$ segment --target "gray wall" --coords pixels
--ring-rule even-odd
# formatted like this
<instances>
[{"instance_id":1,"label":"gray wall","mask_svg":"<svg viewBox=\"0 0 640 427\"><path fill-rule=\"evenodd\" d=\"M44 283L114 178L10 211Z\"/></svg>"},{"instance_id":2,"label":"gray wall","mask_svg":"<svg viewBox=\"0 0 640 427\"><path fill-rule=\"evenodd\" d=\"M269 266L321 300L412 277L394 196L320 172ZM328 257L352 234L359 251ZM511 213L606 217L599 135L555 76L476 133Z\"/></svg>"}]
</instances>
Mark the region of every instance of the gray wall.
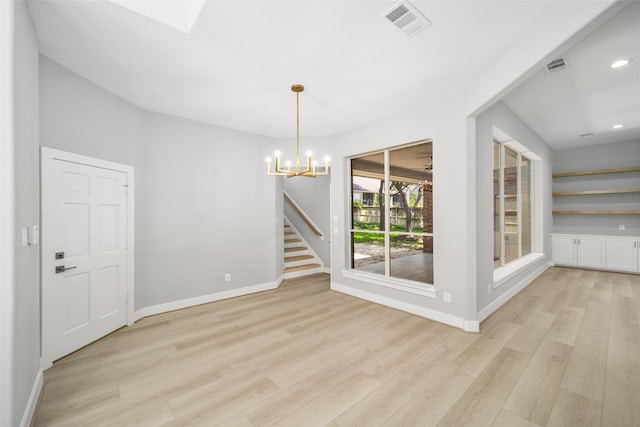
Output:
<instances>
[{"instance_id":1,"label":"gray wall","mask_svg":"<svg viewBox=\"0 0 640 427\"><path fill-rule=\"evenodd\" d=\"M285 203L284 210L286 216L291 221L293 225L302 235L323 262L325 267L330 267L330 239L331 235L330 224L330 190L331 180L330 175L313 178L298 177L284 180L284 189L320 229L324 235L324 241L315 235L288 204L289 203Z\"/></svg>"},{"instance_id":2,"label":"gray wall","mask_svg":"<svg viewBox=\"0 0 640 427\"><path fill-rule=\"evenodd\" d=\"M75 74L45 57L41 57L41 145L134 166L135 172L135 213L136 309L236 288L273 282L278 278L277 261L283 254L276 254L276 180L267 178L262 167L264 155L261 148L267 138L142 110ZM224 273L231 273L231 282L224 282Z\"/></svg>"},{"instance_id":3,"label":"gray wall","mask_svg":"<svg viewBox=\"0 0 640 427\"><path fill-rule=\"evenodd\" d=\"M330 154L332 158L331 217L331 264L332 284L344 286L354 292L364 292L405 306L409 305L441 313L446 319L450 315L460 319L475 319L475 270L468 267L474 263L475 249L470 243L476 238L472 228L474 224L469 218L475 210L474 197L475 163L469 163L473 158L473 140L467 138L467 125L463 106L457 97L396 117L374 123L362 128L347 132L333 139ZM342 272L350 269L350 179L348 158L417 141L425 139L433 139L434 183L434 283L437 294L436 298L414 294L345 277ZM451 293L451 302L447 303L442 299L445 292Z\"/></svg>"},{"instance_id":4,"label":"gray wall","mask_svg":"<svg viewBox=\"0 0 640 427\"><path fill-rule=\"evenodd\" d=\"M277 256L274 260L274 267L276 272L276 276L280 278L284 271L284 229L283 225L284 211L284 202L283 197L279 196L283 194L283 177L273 177L276 188L275 189L275 224L276 226L274 231L275 245L275 254L280 254L283 256Z\"/></svg>"},{"instance_id":5,"label":"gray wall","mask_svg":"<svg viewBox=\"0 0 640 427\"><path fill-rule=\"evenodd\" d=\"M640 163L640 140L627 141L573 149L559 150L554 153L553 173L631 167L637 167ZM553 233L570 233L596 235L640 236L640 215L555 215L553 219ZM635 193L623 194L568 196L557 196L553 198L554 210L640 210L640 193ZM571 191L630 188L640 188L640 172L560 178L554 179L553 191ZM619 230L619 225L625 225L625 231Z\"/></svg>"},{"instance_id":6,"label":"gray wall","mask_svg":"<svg viewBox=\"0 0 640 427\"><path fill-rule=\"evenodd\" d=\"M41 145L96 158L134 166L137 158L144 154L143 137L143 111L118 97L75 74L46 57L40 55L40 125Z\"/></svg>"},{"instance_id":7,"label":"gray wall","mask_svg":"<svg viewBox=\"0 0 640 427\"><path fill-rule=\"evenodd\" d=\"M273 260L275 256L276 182L266 175L263 167L264 157L260 149L262 137L154 113L144 112L144 154L137 160L136 179L136 307L143 307L226 290L275 281L277 276ZM231 282L224 282L225 273L231 273Z\"/></svg>"},{"instance_id":8,"label":"gray wall","mask_svg":"<svg viewBox=\"0 0 640 427\"><path fill-rule=\"evenodd\" d=\"M16 185L15 210L16 233L15 248L14 338L13 349L14 367L13 372L14 400L11 425L18 425L22 417L33 386L40 367L40 305L39 270L39 245L21 246L20 230L30 225L39 224L39 166L38 143L38 46L35 30L25 2L17 1L15 6L14 105L15 159L15 181Z\"/></svg>"},{"instance_id":9,"label":"gray wall","mask_svg":"<svg viewBox=\"0 0 640 427\"><path fill-rule=\"evenodd\" d=\"M551 212L551 166L553 153L549 146L541 139L515 114L502 102L498 102L476 118L476 186L477 202L476 223L477 236L476 243L477 265L477 306L480 311L512 288L527 275L544 263L549 261L549 235L552 223ZM493 216L494 212L493 199L493 129L494 125L522 144L542 159L534 167L542 167L543 180L535 185L542 185L542 251L546 254L545 258L527 269L513 279L497 288L493 288L493 274L494 266L493 259L494 247ZM490 284L492 288L490 293L488 288Z\"/></svg>"}]
</instances>

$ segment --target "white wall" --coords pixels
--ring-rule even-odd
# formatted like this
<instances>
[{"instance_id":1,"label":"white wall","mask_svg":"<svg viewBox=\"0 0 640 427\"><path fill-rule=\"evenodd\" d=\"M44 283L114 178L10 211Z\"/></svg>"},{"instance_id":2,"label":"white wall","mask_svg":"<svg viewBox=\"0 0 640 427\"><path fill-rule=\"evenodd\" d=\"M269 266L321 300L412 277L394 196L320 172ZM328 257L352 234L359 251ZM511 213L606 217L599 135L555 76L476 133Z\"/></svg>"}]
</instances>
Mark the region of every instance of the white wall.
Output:
<instances>
[{"instance_id":1,"label":"white wall","mask_svg":"<svg viewBox=\"0 0 640 427\"><path fill-rule=\"evenodd\" d=\"M31 225L39 224L39 190L38 119L39 115L38 104L39 100L38 81L39 77L38 60L38 43L34 27L25 2L16 2L16 56L14 80L15 100L15 164L20 166L15 169L16 197L16 232ZM16 387L15 392L17 415L23 415L19 411L27 403L39 370L40 348L40 298L39 255L40 245L19 246L18 238L16 244L15 340L15 363Z\"/></svg>"},{"instance_id":2,"label":"white wall","mask_svg":"<svg viewBox=\"0 0 640 427\"><path fill-rule=\"evenodd\" d=\"M14 164L13 109L14 23L14 2L0 2L0 425L9 425L13 423L15 379L13 375L14 369L13 335L14 313L15 268L14 261L15 248L14 175Z\"/></svg>"},{"instance_id":3,"label":"white wall","mask_svg":"<svg viewBox=\"0 0 640 427\"><path fill-rule=\"evenodd\" d=\"M616 168L637 167L640 163L640 140L628 141L555 151L553 166L553 173ZM599 235L640 236L640 215L559 215L553 217L553 232ZM594 195L586 196L559 196L554 198L554 209L561 210L640 210L640 196L637 192L627 194ZM578 177L560 178L554 180L554 191L567 191L636 188L640 188L640 176L638 172L629 173L598 175ZM625 225L625 230L619 230L619 225Z\"/></svg>"},{"instance_id":4,"label":"white wall","mask_svg":"<svg viewBox=\"0 0 640 427\"><path fill-rule=\"evenodd\" d=\"M0 378L2 387L0 425L19 425L22 420L35 384L39 384L40 361L39 245L21 247L21 228L39 223L38 122L38 46L35 30L25 2L12 2L12 6L2 4L3 43L2 48L3 85L2 124L3 128L2 139L2 185L3 245L2 308L1 373ZM10 190L5 187L5 183L16 186ZM6 156L13 165L6 164ZM7 91L7 84L13 87ZM9 198L4 198L6 190ZM9 71L4 67L13 67ZM6 241L11 247L5 247ZM9 275L4 274L5 267Z\"/></svg>"},{"instance_id":5,"label":"white wall","mask_svg":"<svg viewBox=\"0 0 640 427\"><path fill-rule=\"evenodd\" d=\"M477 308L479 312L515 287L526 277L549 261L549 234L552 226L551 207L551 168L553 152L550 147L502 102L498 102L476 118L476 196L477 202L476 217L477 231L476 248L477 270ZM543 211L540 227L542 242L542 251L546 254L544 258L501 286L493 289L494 253L494 216L493 168L494 156L493 129L494 125L519 142L542 159L533 166L537 168L542 167L542 182L534 183L542 193L542 206L536 206ZM489 293L488 284L492 289Z\"/></svg>"},{"instance_id":6,"label":"white wall","mask_svg":"<svg viewBox=\"0 0 640 427\"><path fill-rule=\"evenodd\" d=\"M45 57L41 57L41 145L130 165L135 168L136 283L135 310L147 307L249 286L273 282L279 277L277 258L282 262L282 253L276 255L276 214L279 208L276 201L277 182L266 178L264 168L255 166L264 164L263 146L266 138L196 122L144 111L75 74ZM224 273L231 273L231 282L224 282Z\"/></svg>"}]
</instances>

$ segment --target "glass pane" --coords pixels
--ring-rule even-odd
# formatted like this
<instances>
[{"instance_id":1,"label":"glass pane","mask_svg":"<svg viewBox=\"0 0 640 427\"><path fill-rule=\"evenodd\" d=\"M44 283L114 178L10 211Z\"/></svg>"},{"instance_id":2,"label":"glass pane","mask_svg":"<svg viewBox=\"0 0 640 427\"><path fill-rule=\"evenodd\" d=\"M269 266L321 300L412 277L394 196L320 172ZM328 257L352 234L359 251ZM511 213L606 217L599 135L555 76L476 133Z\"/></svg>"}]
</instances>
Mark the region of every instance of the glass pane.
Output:
<instances>
[{"instance_id":1,"label":"glass pane","mask_svg":"<svg viewBox=\"0 0 640 427\"><path fill-rule=\"evenodd\" d=\"M384 249L384 233L352 232L353 256L352 267L359 270L377 273L381 274L385 274L385 266L384 262L385 258Z\"/></svg>"},{"instance_id":2,"label":"glass pane","mask_svg":"<svg viewBox=\"0 0 640 427\"><path fill-rule=\"evenodd\" d=\"M494 163L493 170L494 216L494 267L499 267L501 264L500 260L502 247L502 241L500 229L500 166L501 162L500 155L500 151L501 145L498 143L494 143Z\"/></svg>"},{"instance_id":3,"label":"glass pane","mask_svg":"<svg viewBox=\"0 0 640 427\"><path fill-rule=\"evenodd\" d=\"M416 236L409 236L405 234L390 234L390 274L392 277L405 279L425 283L433 284L433 254L425 251L425 244L424 240L428 237ZM430 235L427 239L431 240Z\"/></svg>"},{"instance_id":4,"label":"glass pane","mask_svg":"<svg viewBox=\"0 0 640 427\"><path fill-rule=\"evenodd\" d=\"M504 204L505 208L504 217L504 226L505 264L519 258L518 226L517 209L518 178L517 157L517 152L505 146L504 183Z\"/></svg>"},{"instance_id":5,"label":"glass pane","mask_svg":"<svg viewBox=\"0 0 640 427\"><path fill-rule=\"evenodd\" d=\"M383 152L371 155L362 157L351 160L352 182L352 198L353 202L352 211L352 223L353 229L368 230L384 230L384 216L380 214L384 211L384 157Z\"/></svg>"},{"instance_id":6,"label":"glass pane","mask_svg":"<svg viewBox=\"0 0 640 427\"><path fill-rule=\"evenodd\" d=\"M421 233L433 233L433 200L432 195L433 181L432 177L433 173L432 142L428 142L389 151L390 170L390 197L391 201L389 209L390 227L390 232L395 233L390 235L390 276L427 283L433 283L433 237L423 237ZM394 234L400 232L408 234Z\"/></svg>"},{"instance_id":7,"label":"glass pane","mask_svg":"<svg viewBox=\"0 0 640 427\"><path fill-rule=\"evenodd\" d=\"M521 166L520 170L521 182L521 207L522 211L521 215L522 223L522 230L521 234L522 242L522 254L523 256L531 252L532 244L531 234L532 230L532 211L531 197L532 190L531 179L532 173L531 168L532 162L524 156L521 156Z\"/></svg>"}]
</instances>

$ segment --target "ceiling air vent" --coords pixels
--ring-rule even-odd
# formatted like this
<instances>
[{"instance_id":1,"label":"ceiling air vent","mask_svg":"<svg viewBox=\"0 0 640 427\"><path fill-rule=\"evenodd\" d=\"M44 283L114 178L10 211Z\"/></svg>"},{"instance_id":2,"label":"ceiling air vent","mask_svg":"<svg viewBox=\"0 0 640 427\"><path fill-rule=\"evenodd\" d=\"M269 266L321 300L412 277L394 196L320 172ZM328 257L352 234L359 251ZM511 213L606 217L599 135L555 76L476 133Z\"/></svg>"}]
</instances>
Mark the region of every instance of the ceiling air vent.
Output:
<instances>
[{"instance_id":1,"label":"ceiling air vent","mask_svg":"<svg viewBox=\"0 0 640 427\"><path fill-rule=\"evenodd\" d=\"M563 58L559 58L552 61L546 66L547 72L552 73L564 70L570 67L567 61Z\"/></svg>"},{"instance_id":2,"label":"ceiling air vent","mask_svg":"<svg viewBox=\"0 0 640 427\"><path fill-rule=\"evenodd\" d=\"M396 28L404 33L408 38L413 36L423 29L429 26L432 23L414 7L408 2L403 0L387 11L380 17L384 19Z\"/></svg>"}]
</instances>

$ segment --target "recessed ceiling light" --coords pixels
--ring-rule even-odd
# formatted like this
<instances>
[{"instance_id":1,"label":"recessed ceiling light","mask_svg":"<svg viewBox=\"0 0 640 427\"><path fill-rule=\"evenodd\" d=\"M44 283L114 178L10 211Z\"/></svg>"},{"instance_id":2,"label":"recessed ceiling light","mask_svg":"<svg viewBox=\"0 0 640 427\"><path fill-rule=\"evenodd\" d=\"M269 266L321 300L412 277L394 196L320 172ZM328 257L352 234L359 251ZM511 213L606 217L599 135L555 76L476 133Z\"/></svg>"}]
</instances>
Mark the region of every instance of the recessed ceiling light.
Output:
<instances>
[{"instance_id":1,"label":"recessed ceiling light","mask_svg":"<svg viewBox=\"0 0 640 427\"><path fill-rule=\"evenodd\" d=\"M621 124L616 124L611 127L614 129L618 129L623 127L625 125Z\"/></svg>"},{"instance_id":2,"label":"recessed ceiling light","mask_svg":"<svg viewBox=\"0 0 640 427\"><path fill-rule=\"evenodd\" d=\"M586 138L594 136L594 134L592 133L584 133L586 134L581 134L580 137L585 138Z\"/></svg>"},{"instance_id":3,"label":"recessed ceiling light","mask_svg":"<svg viewBox=\"0 0 640 427\"><path fill-rule=\"evenodd\" d=\"M618 60L614 62L609 66L612 68L619 68L624 66L628 64L632 61L632 58L627 58L629 59L624 59Z\"/></svg>"}]
</instances>

